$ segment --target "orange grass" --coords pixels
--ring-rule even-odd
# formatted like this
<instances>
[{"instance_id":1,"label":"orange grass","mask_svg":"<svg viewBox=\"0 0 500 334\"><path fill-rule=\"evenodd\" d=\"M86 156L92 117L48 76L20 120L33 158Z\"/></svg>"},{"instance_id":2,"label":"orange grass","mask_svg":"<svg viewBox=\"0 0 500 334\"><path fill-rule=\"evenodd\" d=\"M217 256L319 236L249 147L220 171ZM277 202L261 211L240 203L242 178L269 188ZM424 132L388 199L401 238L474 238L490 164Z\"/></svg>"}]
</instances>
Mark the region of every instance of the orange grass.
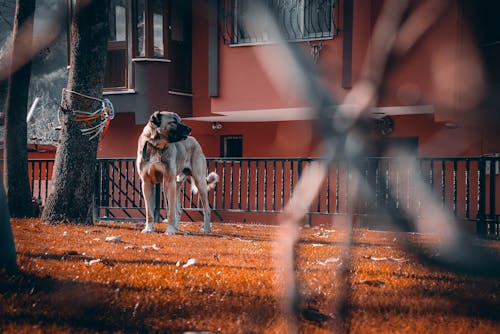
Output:
<instances>
[{"instance_id":1,"label":"orange grass","mask_svg":"<svg viewBox=\"0 0 500 334\"><path fill-rule=\"evenodd\" d=\"M201 223L182 224L180 228L185 233L172 236L163 235L165 225L159 224L155 234L140 234L140 227L130 223L99 223L93 226L44 225L37 220L22 220L12 219L21 274L17 276L0 275L0 333L52 333L143 332L180 333L187 331L204 331L226 333L284 333L287 327L279 296L283 285L274 268L273 250L280 227L244 224L213 223L213 234L201 235ZM331 333L335 330L352 333L500 333L500 283L493 279L478 278L445 272L419 264L414 257L401 249L398 242L410 238L433 249L433 237L355 229L347 280L341 279L343 256L349 248L343 243L345 233L327 228L303 228L297 252L299 261L297 272L303 295L302 313L299 319L299 331L305 333ZM347 301L344 321L338 307L343 296ZM498 241L482 241L497 252L500 248ZM104 241L108 236L120 236L121 242ZM194 266L182 267L191 258L198 260Z\"/></svg>"}]
</instances>

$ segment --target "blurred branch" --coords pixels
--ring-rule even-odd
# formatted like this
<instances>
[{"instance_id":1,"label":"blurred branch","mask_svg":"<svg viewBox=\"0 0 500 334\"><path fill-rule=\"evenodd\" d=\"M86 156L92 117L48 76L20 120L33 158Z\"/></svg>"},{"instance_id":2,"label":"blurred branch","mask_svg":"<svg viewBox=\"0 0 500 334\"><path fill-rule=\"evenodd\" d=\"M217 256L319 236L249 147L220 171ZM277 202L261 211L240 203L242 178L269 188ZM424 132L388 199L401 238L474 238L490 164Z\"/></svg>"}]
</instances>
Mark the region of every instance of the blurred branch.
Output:
<instances>
[{"instance_id":1,"label":"blurred branch","mask_svg":"<svg viewBox=\"0 0 500 334\"><path fill-rule=\"evenodd\" d=\"M50 46L59 35L62 29L62 25L66 23L66 2L62 1L58 2L57 10L53 11L48 24L40 27L37 31L37 38L31 43L24 42L31 39L33 28L32 24L33 20L29 20L26 22L32 22L23 25L18 32L17 38L19 46L15 55L11 58L11 52L6 52L4 57L0 60L0 81L6 79L10 75L18 70L25 64L32 60L40 51Z\"/></svg>"},{"instance_id":2,"label":"blurred branch","mask_svg":"<svg viewBox=\"0 0 500 334\"><path fill-rule=\"evenodd\" d=\"M427 0L414 10L410 17L404 23L399 30L397 38L394 44L394 53L401 56L407 53L416 45L418 41L424 37L426 32L428 32L431 28L442 16L450 7L452 0Z\"/></svg>"},{"instance_id":3,"label":"blurred branch","mask_svg":"<svg viewBox=\"0 0 500 334\"><path fill-rule=\"evenodd\" d=\"M291 321L289 331L293 332L297 330L297 315L300 299L299 285L295 277L295 246L299 237L300 222L304 217L315 196L321 187L328 164L336 158L351 164L360 170L356 162L363 147L369 144L366 133L358 128L363 122L369 110L377 104L380 90L386 78L386 74L392 63L393 57L403 57L428 32L433 25L445 12L449 4L447 0L427 1L411 13L409 0L386 0L375 26L359 81L346 96L342 104L337 107L334 99L321 83L316 74L316 70L301 48L292 43L286 43L273 20L272 11L261 9L249 14L249 29L264 29L272 38L280 43L281 50L275 51L280 57L266 56L259 57L264 67L273 69L272 75L283 74L280 78L286 83L288 76L293 77L294 84L298 84L297 92L303 94L310 102L317 117L317 124L322 133L327 148L325 164L307 169L302 175L292 197L286 206L282 224L282 232L278 240L278 268L282 269L284 274L286 311ZM475 243L469 234L458 227L446 211L433 202L433 196L427 192L422 180L416 180L419 191L424 196L431 211L431 223L420 220L415 212L406 212L404 217L400 217L395 197L389 192L387 211L400 228L407 231L418 231L435 234L441 238L438 254L431 254L417 245L409 242L405 244L408 250L416 254L423 263L458 272L487 276L500 276L500 261L497 257ZM412 157L408 157L406 166L412 175L418 175L416 166L412 162ZM373 190L360 175L358 189L363 189L372 194ZM287 69L293 70L294 74L279 69L281 64L288 64Z\"/></svg>"}]
</instances>

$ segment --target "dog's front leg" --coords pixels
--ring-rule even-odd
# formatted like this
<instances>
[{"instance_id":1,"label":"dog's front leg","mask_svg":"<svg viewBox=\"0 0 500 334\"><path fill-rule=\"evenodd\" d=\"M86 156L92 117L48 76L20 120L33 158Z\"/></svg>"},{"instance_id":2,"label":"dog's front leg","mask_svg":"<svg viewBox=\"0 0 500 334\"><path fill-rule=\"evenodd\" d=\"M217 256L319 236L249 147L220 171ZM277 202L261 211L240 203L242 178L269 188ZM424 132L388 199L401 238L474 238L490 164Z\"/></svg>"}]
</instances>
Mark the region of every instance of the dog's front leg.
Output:
<instances>
[{"instance_id":1,"label":"dog's front leg","mask_svg":"<svg viewBox=\"0 0 500 334\"><path fill-rule=\"evenodd\" d=\"M171 235L176 233L178 229L178 216L176 212L178 205L176 196L177 190L176 191L177 186L174 176L170 180L166 180L164 184L164 189L167 195L168 209L168 216L167 214L168 221L168 225L165 234Z\"/></svg>"},{"instance_id":2,"label":"dog's front leg","mask_svg":"<svg viewBox=\"0 0 500 334\"><path fill-rule=\"evenodd\" d=\"M176 188L176 195L175 193L176 202L175 200L176 205L175 218L176 226L177 228L180 222L181 212L180 196L183 184L181 184L177 183Z\"/></svg>"},{"instance_id":3,"label":"dog's front leg","mask_svg":"<svg viewBox=\"0 0 500 334\"><path fill-rule=\"evenodd\" d=\"M154 194L153 190L154 186L151 182L146 181L142 180L142 191L144 196L146 215L146 223L145 228L140 232L145 233L150 233L154 232L154 217L153 217L155 209Z\"/></svg>"}]
</instances>

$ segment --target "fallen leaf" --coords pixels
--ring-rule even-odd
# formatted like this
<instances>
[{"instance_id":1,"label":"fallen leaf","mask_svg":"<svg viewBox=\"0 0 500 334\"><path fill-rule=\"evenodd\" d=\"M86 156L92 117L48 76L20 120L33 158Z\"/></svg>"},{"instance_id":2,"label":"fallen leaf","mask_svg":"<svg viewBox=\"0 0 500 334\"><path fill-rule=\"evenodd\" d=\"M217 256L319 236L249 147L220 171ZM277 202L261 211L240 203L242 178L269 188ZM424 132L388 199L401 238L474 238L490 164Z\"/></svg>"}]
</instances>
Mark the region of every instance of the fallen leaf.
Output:
<instances>
[{"instance_id":1,"label":"fallen leaf","mask_svg":"<svg viewBox=\"0 0 500 334\"><path fill-rule=\"evenodd\" d=\"M105 241L110 242L114 242L118 243L121 242L121 236L109 236L105 238Z\"/></svg>"},{"instance_id":2,"label":"fallen leaf","mask_svg":"<svg viewBox=\"0 0 500 334\"><path fill-rule=\"evenodd\" d=\"M92 259L94 260L86 261L85 262L86 265L91 265L101 262L101 259Z\"/></svg>"},{"instance_id":3,"label":"fallen leaf","mask_svg":"<svg viewBox=\"0 0 500 334\"><path fill-rule=\"evenodd\" d=\"M318 264L325 266L330 263L334 263L340 261L340 258L335 257L331 257L329 258L324 261L317 261Z\"/></svg>"},{"instance_id":4,"label":"fallen leaf","mask_svg":"<svg viewBox=\"0 0 500 334\"><path fill-rule=\"evenodd\" d=\"M308 307L310 308L303 309L302 314L306 320L311 321L317 323L321 323L329 320L333 318L321 312L317 309Z\"/></svg>"},{"instance_id":5,"label":"fallen leaf","mask_svg":"<svg viewBox=\"0 0 500 334\"><path fill-rule=\"evenodd\" d=\"M160 249L157 245L156 247L156 244L154 244L150 246L142 246L143 249L147 251L148 250L154 250L156 251Z\"/></svg>"},{"instance_id":6,"label":"fallen leaf","mask_svg":"<svg viewBox=\"0 0 500 334\"><path fill-rule=\"evenodd\" d=\"M381 287L385 285L385 282L380 280L362 280L357 283L361 284L365 284L371 286L377 287Z\"/></svg>"},{"instance_id":7,"label":"fallen leaf","mask_svg":"<svg viewBox=\"0 0 500 334\"><path fill-rule=\"evenodd\" d=\"M183 269L184 268L191 266L192 266L198 263L198 262L195 258L191 258L183 265Z\"/></svg>"}]
</instances>

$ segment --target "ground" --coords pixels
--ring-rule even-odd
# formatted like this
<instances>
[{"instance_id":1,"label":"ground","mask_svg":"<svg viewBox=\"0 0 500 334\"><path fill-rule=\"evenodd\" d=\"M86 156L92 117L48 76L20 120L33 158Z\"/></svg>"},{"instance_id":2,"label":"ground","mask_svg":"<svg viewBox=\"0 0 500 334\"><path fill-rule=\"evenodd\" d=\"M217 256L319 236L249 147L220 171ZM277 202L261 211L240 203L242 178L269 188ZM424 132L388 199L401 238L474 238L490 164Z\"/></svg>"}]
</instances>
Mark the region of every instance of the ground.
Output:
<instances>
[{"instance_id":1,"label":"ground","mask_svg":"<svg viewBox=\"0 0 500 334\"><path fill-rule=\"evenodd\" d=\"M0 333L46 333L147 332L176 333L204 331L226 333L286 333L291 326L284 316L282 298L283 281L276 268L275 251L280 227L248 224L213 223L213 234L201 235L202 223L181 224L182 233L172 236L164 235L165 225L159 224L155 234L140 234L140 227L132 223L98 223L93 226L45 225L38 220L13 220L20 275L0 274ZM345 232L332 228L302 228L300 242L297 249L298 265L296 271L303 298L299 311L298 330L303 333L500 333L500 281L451 273L421 265L415 257L400 248L400 240L410 239L429 246L431 251L435 240L428 236L355 229L352 248L345 246ZM497 252L500 248L499 241L481 241Z\"/></svg>"}]
</instances>

